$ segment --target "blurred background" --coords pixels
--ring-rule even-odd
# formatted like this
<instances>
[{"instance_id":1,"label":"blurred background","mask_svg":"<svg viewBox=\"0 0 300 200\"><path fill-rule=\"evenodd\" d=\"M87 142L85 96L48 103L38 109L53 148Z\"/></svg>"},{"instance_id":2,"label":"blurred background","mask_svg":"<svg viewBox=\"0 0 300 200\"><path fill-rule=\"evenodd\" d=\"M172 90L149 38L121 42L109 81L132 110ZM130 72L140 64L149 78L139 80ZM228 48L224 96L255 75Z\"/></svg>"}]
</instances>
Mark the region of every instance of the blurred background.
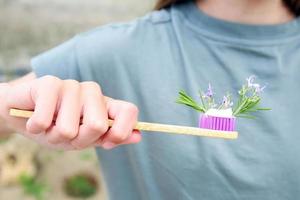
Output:
<instances>
[{"instance_id":1,"label":"blurred background","mask_svg":"<svg viewBox=\"0 0 300 200\"><path fill-rule=\"evenodd\" d=\"M25 74L30 71L30 58L44 51L61 43L71 37L75 34L104 24L116 22L124 22L143 15L152 9L154 4L155 0L84 0L0 0L0 82L7 81ZM93 149L89 149L78 152L68 152L48 150L28 140L17 134L13 134L8 137L2 137L0 132L0 200L5 200L9 199L14 200L67 200L76 199L105 200L105 186L101 180L101 175L99 169L99 164Z\"/></svg>"}]
</instances>

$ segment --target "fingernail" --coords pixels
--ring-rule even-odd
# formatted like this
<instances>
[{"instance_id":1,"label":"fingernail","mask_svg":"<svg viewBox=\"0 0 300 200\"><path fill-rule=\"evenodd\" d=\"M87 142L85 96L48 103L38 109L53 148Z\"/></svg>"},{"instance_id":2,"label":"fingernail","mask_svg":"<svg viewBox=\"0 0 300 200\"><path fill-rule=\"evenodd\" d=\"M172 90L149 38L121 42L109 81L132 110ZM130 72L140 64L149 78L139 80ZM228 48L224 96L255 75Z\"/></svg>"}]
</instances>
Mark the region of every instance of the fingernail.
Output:
<instances>
[{"instance_id":1,"label":"fingernail","mask_svg":"<svg viewBox=\"0 0 300 200\"><path fill-rule=\"evenodd\" d=\"M108 150L113 148L117 146L116 144L110 142L106 142L101 146L105 149Z\"/></svg>"}]
</instances>

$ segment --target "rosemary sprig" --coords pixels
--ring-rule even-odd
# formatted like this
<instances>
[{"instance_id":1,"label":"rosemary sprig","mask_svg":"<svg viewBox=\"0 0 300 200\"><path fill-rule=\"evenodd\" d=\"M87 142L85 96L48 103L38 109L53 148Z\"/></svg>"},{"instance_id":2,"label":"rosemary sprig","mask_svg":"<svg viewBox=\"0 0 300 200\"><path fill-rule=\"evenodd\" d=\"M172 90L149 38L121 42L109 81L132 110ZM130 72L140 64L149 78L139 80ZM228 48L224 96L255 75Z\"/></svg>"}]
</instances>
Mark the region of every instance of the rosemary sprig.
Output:
<instances>
[{"instance_id":1,"label":"rosemary sprig","mask_svg":"<svg viewBox=\"0 0 300 200\"><path fill-rule=\"evenodd\" d=\"M259 104L261 100L260 93L264 90L265 86L263 87L262 87L258 84L253 82L255 78L254 76L250 76L247 80L247 85L243 85L241 89L239 91L239 97L237 106L235 107L233 111L233 115L239 117L248 117L253 118L252 113L259 111L263 111L272 110L269 108L264 108L258 107Z\"/></svg>"},{"instance_id":2,"label":"rosemary sprig","mask_svg":"<svg viewBox=\"0 0 300 200\"><path fill-rule=\"evenodd\" d=\"M176 99L176 103L183 104L193 108L194 109L200 112L206 113L205 112L207 111L205 107L200 105L194 100L193 99L193 98L188 95L187 95L185 91L181 90L179 93L179 96L177 100Z\"/></svg>"},{"instance_id":3,"label":"rosemary sprig","mask_svg":"<svg viewBox=\"0 0 300 200\"><path fill-rule=\"evenodd\" d=\"M201 90L199 90L199 95L203 108L204 106L205 111L209 110L208 109L208 106L205 102L202 94L203 94Z\"/></svg>"}]
</instances>

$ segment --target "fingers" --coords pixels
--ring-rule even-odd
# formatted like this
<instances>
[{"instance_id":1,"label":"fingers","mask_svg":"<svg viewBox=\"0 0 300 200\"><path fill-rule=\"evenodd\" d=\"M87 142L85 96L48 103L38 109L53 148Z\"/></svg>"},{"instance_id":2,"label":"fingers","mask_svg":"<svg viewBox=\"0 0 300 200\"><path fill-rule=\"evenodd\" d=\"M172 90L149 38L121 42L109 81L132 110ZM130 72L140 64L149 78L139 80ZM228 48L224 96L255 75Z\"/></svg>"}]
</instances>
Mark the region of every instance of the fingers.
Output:
<instances>
[{"instance_id":1,"label":"fingers","mask_svg":"<svg viewBox=\"0 0 300 200\"><path fill-rule=\"evenodd\" d=\"M104 97L98 84L93 82L86 82L80 83L73 80L63 80L50 76L46 76L29 82L17 84L12 86L7 84L0 84L0 98L2 99L0 107L0 114L8 119L9 124L19 127L18 130L24 130L24 135L39 141L44 144L49 144L53 146L68 146L77 149L81 149L92 146L102 145L104 148L109 149L119 145L136 143L141 140L141 135L139 131L134 130L138 117L138 109L134 104ZM14 108L28 110L35 110L32 116L26 123L25 119L10 117L8 113L10 108ZM112 127L108 129L108 118L114 120Z\"/></svg>"},{"instance_id":2,"label":"fingers","mask_svg":"<svg viewBox=\"0 0 300 200\"><path fill-rule=\"evenodd\" d=\"M9 115L9 112L10 108L15 108L27 110L33 110L34 108L34 103L31 96L31 82L29 83L23 83L13 86L9 84L1 84L1 99L0 110L1 116L6 121L8 126L12 126L14 130L17 130L21 132L26 132L26 124L27 120L25 119L13 117Z\"/></svg>"},{"instance_id":3,"label":"fingers","mask_svg":"<svg viewBox=\"0 0 300 200\"><path fill-rule=\"evenodd\" d=\"M114 122L112 126L109 130L104 136L102 142L103 147L106 148L115 145L123 144L127 142L131 142L132 138L131 140L130 138L133 133L133 130L137 122L138 114L138 109L134 104L122 101L116 100L108 100L107 105L108 112L109 118L113 119L115 121ZM138 136L134 136L133 140L137 140L135 139Z\"/></svg>"},{"instance_id":4,"label":"fingers","mask_svg":"<svg viewBox=\"0 0 300 200\"><path fill-rule=\"evenodd\" d=\"M104 134L108 131L108 116L107 112L106 103L102 94L100 86L98 84L91 82L86 82L81 84L81 96L83 104L83 111L82 109L83 115L82 124L80 127L79 133L76 138L72 140L71 144L78 149L82 149L92 144L100 138Z\"/></svg>"},{"instance_id":5,"label":"fingers","mask_svg":"<svg viewBox=\"0 0 300 200\"><path fill-rule=\"evenodd\" d=\"M81 107L80 96L81 98L80 89L80 85L77 81L71 80L66 80L63 85L62 90L61 98L58 107L58 111L56 119L55 125L50 128L50 129L46 131L46 135L48 139L48 141L55 144L74 139L77 135L79 130L79 126L81 114Z\"/></svg>"},{"instance_id":6,"label":"fingers","mask_svg":"<svg viewBox=\"0 0 300 200\"><path fill-rule=\"evenodd\" d=\"M52 77L48 76L50 77L47 77L43 78L39 85L35 86L33 86L31 90L31 94L32 98L35 103L35 107L34 112L31 118L28 120L27 125L27 130L31 133L35 134L40 133L48 129L52 124L57 105L58 99L60 95L62 83L58 78ZM51 88L51 92L48 92L50 91L44 88Z\"/></svg>"}]
</instances>

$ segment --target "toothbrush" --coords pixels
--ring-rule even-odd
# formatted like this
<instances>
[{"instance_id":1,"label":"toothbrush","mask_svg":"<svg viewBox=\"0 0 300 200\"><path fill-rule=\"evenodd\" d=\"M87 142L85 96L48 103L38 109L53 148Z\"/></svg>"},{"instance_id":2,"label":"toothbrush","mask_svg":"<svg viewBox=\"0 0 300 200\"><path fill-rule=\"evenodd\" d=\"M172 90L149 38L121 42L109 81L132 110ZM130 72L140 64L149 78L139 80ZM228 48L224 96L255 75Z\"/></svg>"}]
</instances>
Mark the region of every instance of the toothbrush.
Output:
<instances>
[{"instance_id":1,"label":"toothbrush","mask_svg":"<svg viewBox=\"0 0 300 200\"><path fill-rule=\"evenodd\" d=\"M236 127L236 122L238 117L244 118L255 119L254 113L260 111L268 111L272 109L261 107L260 108L261 94L266 87L254 82L256 76L252 75L246 79L247 83L243 85L238 92L239 96L236 105L234 105L230 92L226 94L220 104L216 104L214 96L215 94L210 83L208 85L208 89L204 94L200 89L199 95L201 102L199 103L190 96L183 90L179 91L179 95L176 101L176 103L185 105L192 108L196 111L200 112L199 122L198 124L199 128L220 131L227 131L231 132L235 131Z\"/></svg>"},{"instance_id":2,"label":"toothbrush","mask_svg":"<svg viewBox=\"0 0 300 200\"><path fill-rule=\"evenodd\" d=\"M160 132L176 134L199 136L215 138L232 139L237 139L238 137L238 132L234 131L227 131L215 130L200 128L184 126L171 125L165 124L152 123L144 122L137 122L137 123L134 129L140 130L143 131L156 132ZM18 117L23 118L29 118L33 115L33 111L22 110L18 109L10 109L10 113L9 111L10 116ZM114 121L113 120L109 120L109 127L113 126Z\"/></svg>"}]
</instances>

